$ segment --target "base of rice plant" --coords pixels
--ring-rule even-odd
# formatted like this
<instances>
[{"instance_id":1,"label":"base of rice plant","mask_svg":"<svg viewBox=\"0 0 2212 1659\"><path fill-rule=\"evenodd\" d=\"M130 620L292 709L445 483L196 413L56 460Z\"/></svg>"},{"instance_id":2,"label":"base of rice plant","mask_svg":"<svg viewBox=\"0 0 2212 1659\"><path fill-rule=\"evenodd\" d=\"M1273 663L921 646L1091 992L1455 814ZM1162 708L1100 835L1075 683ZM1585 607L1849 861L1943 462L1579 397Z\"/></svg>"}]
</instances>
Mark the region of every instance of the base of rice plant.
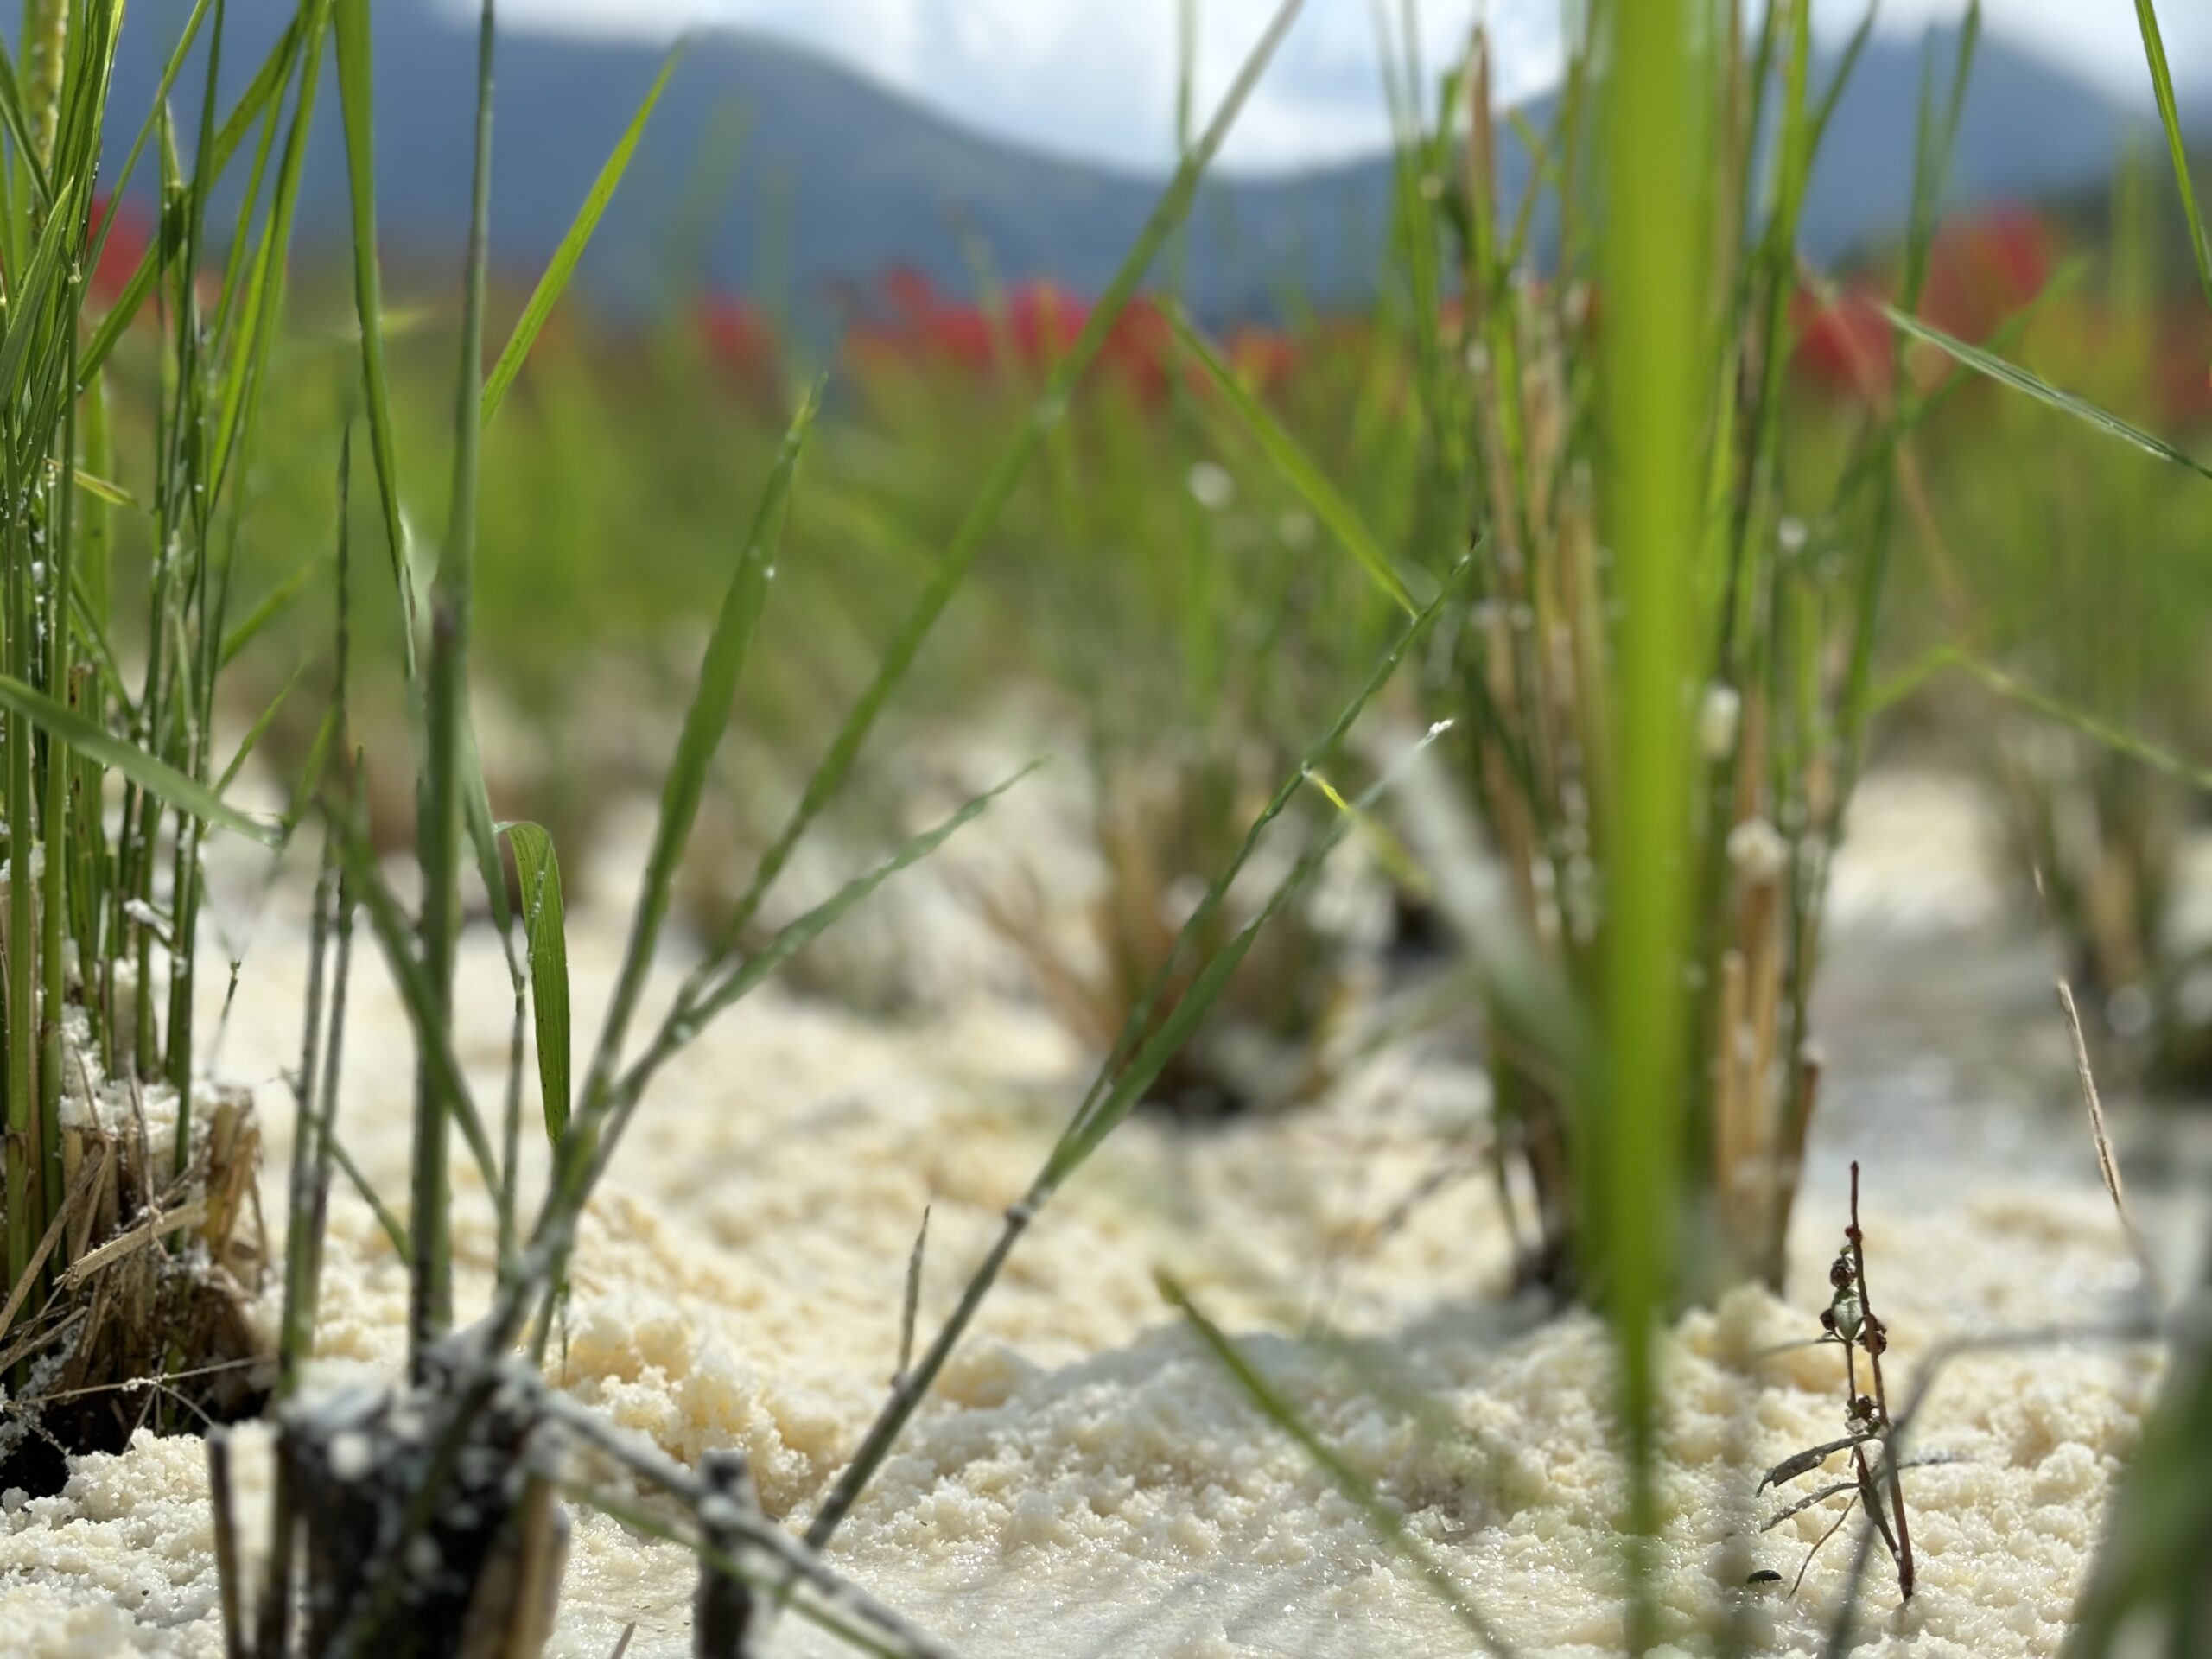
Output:
<instances>
[{"instance_id":1,"label":"base of rice plant","mask_svg":"<svg viewBox=\"0 0 2212 1659\"><path fill-rule=\"evenodd\" d=\"M435 1509L411 1515L410 1499L425 1488L442 1448L432 1432L441 1402L459 1381L442 1370L431 1385L394 1391L348 1391L280 1411L278 1454L294 1531L274 1553L278 1569L263 1588L266 1614L257 1630L270 1653L284 1653L283 1623L297 1612L306 1653L333 1653L384 1593L380 1653L416 1656L495 1653L525 1659L542 1652L553 1628L569 1529L565 1510L548 1482L532 1474L531 1447L542 1437L539 1420L519 1395L496 1391L451 1460ZM376 1576L389 1563L388 1585Z\"/></svg>"},{"instance_id":2,"label":"base of rice plant","mask_svg":"<svg viewBox=\"0 0 2212 1659\"><path fill-rule=\"evenodd\" d=\"M101 1080L96 1059L83 1050L81 1020L65 1044L68 1076L60 1121L64 1200L41 1241L48 1258L65 1261L42 1306L30 1313L21 1286L0 1319L0 1374L15 1378L0 1418L0 1485L41 1494L60 1490L69 1455L122 1450L140 1427L188 1429L252 1414L268 1395L270 1349L250 1308L261 1289L266 1250L257 1186L261 1135L251 1096L241 1090L200 1088L184 1168L175 1168L176 1096L169 1089Z\"/></svg>"},{"instance_id":3,"label":"base of rice plant","mask_svg":"<svg viewBox=\"0 0 2212 1659\"><path fill-rule=\"evenodd\" d=\"M1207 748L1148 766L1126 760L1099 763L1088 829L1102 878L1076 929L1056 927L1034 880L991 887L977 882L971 895L986 924L1023 960L1047 1009L1092 1053L1107 1052L1155 981L1166 986L1141 1034L1150 1036L1200 969L1250 919L1281 868L1258 869L1185 947L1180 931L1207 880L1229 857L1291 758L1246 753L1230 758ZM1293 1103L1323 1084L1329 1016L1344 990L1342 952L1307 904L1285 911L1255 944L1225 990L1214 1018L1168 1060L1144 1103L1183 1122L1214 1122ZM1255 759L1270 762L1274 776L1262 773Z\"/></svg>"}]
</instances>

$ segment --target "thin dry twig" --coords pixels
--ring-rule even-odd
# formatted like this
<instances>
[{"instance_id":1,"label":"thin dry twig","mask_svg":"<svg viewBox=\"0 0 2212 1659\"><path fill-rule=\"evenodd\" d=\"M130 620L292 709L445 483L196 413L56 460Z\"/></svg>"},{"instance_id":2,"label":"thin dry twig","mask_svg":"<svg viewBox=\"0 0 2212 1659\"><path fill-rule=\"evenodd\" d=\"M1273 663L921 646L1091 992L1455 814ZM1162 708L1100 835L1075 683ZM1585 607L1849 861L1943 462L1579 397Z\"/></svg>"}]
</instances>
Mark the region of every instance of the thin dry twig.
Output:
<instances>
[{"instance_id":1,"label":"thin dry twig","mask_svg":"<svg viewBox=\"0 0 2212 1659\"><path fill-rule=\"evenodd\" d=\"M6 1335L39 1273L73 1217L83 1206L87 1195L105 1166L105 1156L86 1160L71 1191L35 1247L0 1312L0 1336ZM65 1287L70 1282L65 1275Z\"/></svg>"},{"instance_id":2,"label":"thin dry twig","mask_svg":"<svg viewBox=\"0 0 2212 1659\"><path fill-rule=\"evenodd\" d=\"M0 1374L9 1371L16 1363L46 1347L60 1343L90 1319L92 1307L81 1305L54 1324L31 1330L10 1346L0 1351ZM10 1400L0 1401L0 1410L16 1411L28 1407L32 1402ZM51 1400L53 1395L41 1395L41 1400Z\"/></svg>"},{"instance_id":3,"label":"thin dry twig","mask_svg":"<svg viewBox=\"0 0 2212 1659\"><path fill-rule=\"evenodd\" d=\"M812 1548L763 1515L729 1506L716 1511L715 1519L727 1535L742 1543L747 1551L774 1564L783 1581L803 1583L828 1610L893 1639L903 1651L941 1655L949 1651L941 1643L828 1566ZM509 1379L548 1421L560 1426L637 1477L665 1492L696 1516L720 1495L696 1473L666 1456L657 1446L610 1422L576 1401L550 1388L535 1376L517 1373ZM701 1540L685 1540L688 1548L710 1559L725 1559L715 1547Z\"/></svg>"},{"instance_id":4,"label":"thin dry twig","mask_svg":"<svg viewBox=\"0 0 2212 1659\"><path fill-rule=\"evenodd\" d=\"M2145 1277L2145 1283L2156 1304L2163 1307L2166 1300L2161 1276L2126 1199L2118 1161L2114 1154L2086 1044L2082 1025L2070 984L2063 975L2055 981L2059 1001L2067 1022L2079 1080L2088 1116L2100 1173L2131 1249Z\"/></svg>"},{"instance_id":5,"label":"thin dry twig","mask_svg":"<svg viewBox=\"0 0 2212 1659\"><path fill-rule=\"evenodd\" d=\"M265 1363L260 1357L251 1357L177 1370L159 1376L147 1375L124 1377L114 1381L40 1394L35 1400L17 1401L0 1400L0 1413L24 1409L36 1406L107 1394L168 1391L175 1382L234 1371L251 1370Z\"/></svg>"},{"instance_id":6,"label":"thin dry twig","mask_svg":"<svg viewBox=\"0 0 2212 1659\"><path fill-rule=\"evenodd\" d=\"M1842 1526L1859 1500L1859 1494L1854 1490L1853 1497L1844 1507L1832 1524L1809 1548L1790 1586L1789 1596L1795 1597L1810 1565L1820 1551ZM1856 1489L1857 1482L1847 1484L1846 1489Z\"/></svg>"},{"instance_id":7,"label":"thin dry twig","mask_svg":"<svg viewBox=\"0 0 2212 1659\"><path fill-rule=\"evenodd\" d=\"M172 1211L154 1210L133 1227L109 1240L72 1263L62 1276L60 1287L65 1292L74 1290L90 1278L129 1255L148 1247L165 1235L199 1225L208 1217L208 1204L202 1195Z\"/></svg>"},{"instance_id":8,"label":"thin dry twig","mask_svg":"<svg viewBox=\"0 0 2212 1659\"><path fill-rule=\"evenodd\" d=\"M1886 1330L1872 1309L1866 1274L1859 1210L1859 1166L1855 1159L1851 1166L1851 1220L1847 1232L1863 1322L1857 1343L1868 1355L1872 1380L1874 1408L1885 1436L1891 1426L1880 1358L1886 1347ZM1909 1601L1914 1593L1916 1573L1896 1449L1885 1440L1883 1462L1887 1476L1896 1526L1893 1548L1897 1557L1901 1597ZM1863 1481L1872 1483L1862 1446L1853 1452ZM1879 1522L1879 1507L1870 1491L1868 1513ZM1847 1368L1850 1370L1852 1350L1847 1345Z\"/></svg>"},{"instance_id":9,"label":"thin dry twig","mask_svg":"<svg viewBox=\"0 0 2212 1659\"><path fill-rule=\"evenodd\" d=\"M1761 1525L1760 1531L1767 1531L1808 1509L1815 1506L1836 1495L1856 1491L1858 1484L1855 1479L1833 1483L1779 1510Z\"/></svg>"},{"instance_id":10,"label":"thin dry twig","mask_svg":"<svg viewBox=\"0 0 2212 1659\"><path fill-rule=\"evenodd\" d=\"M911 1254L905 1284L897 1363L890 1386L895 1390L904 1382L912 1362L924 1272L925 1250L931 1206L926 1203Z\"/></svg>"}]
</instances>

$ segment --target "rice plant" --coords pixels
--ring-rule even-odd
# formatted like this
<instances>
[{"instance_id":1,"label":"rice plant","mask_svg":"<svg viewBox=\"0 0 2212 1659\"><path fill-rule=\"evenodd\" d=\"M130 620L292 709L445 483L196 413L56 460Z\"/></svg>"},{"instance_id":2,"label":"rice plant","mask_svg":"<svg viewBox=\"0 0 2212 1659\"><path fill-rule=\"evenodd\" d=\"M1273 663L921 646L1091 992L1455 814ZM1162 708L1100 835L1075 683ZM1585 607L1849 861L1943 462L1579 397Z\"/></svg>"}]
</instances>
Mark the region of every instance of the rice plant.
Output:
<instances>
[{"instance_id":1,"label":"rice plant","mask_svg":"<svg viewBox=\"0 0 2212 1659\"><path fill-rule=\"evenodd\" d=\"M1427 525L1414 556L1482 535L1476 601L1444 635L1429 668L1435 700L1461 721L1453 753L1539 969L1612 1032L1618 1083L1541 1052L1515 1030L1510 994L1486 992L1499 1190L1516 1216L1526 1275L1606 1299L1649 1267L1661 1279L1629 1293L1643 1306L1747 1274L1779 1284L1789 1213L1820 1081L1808 1007L1820 959L1825 882L1866 747L1876 625L1894 537L1891 454L1916 413L1910 393L1866 411L1838 465L1810 464L1783 439L1798 300L1808 276L1796 245L1808 175L1866 29L1817 85L1808 10L1787 1L1703 22L1660 8L1621 9L1570 29L1567 72L1551 130L1498 127L1484 35L1443 80L1436 123L1424 126L1401 43L1397 267L1415 312ZM1924 78L1905 305L1916 297L1974 36L1971 21L1958 64ZM1527 156L1529 182L1517 200L1501 199L1503 144ZM1664 1268L1677 1187L1684 1196L1684 1279Z\"/></svg>"},{"instance_id":2,"label":"rice plant","mask_svg":"<svg viewBox=\"0 0 2212 1659\"><path fill-rule=\"evenodd\" d=\"M2212 1355L2201 1317L2212 1252L2170 1334L2175 1348L2167 1380L2114 1508L2065 1651L2081 1659L2132 1650L2180 1654L2201 1644L2212 1623L2212 1603L2201 1565L2212 1541ZM2207 308L2212 308L2212 254L2190 166L2170 68L2152 0L2138 0L2137 15L2192 253ZM2108 416L2096 423L2111 432L2114 423ZM2212 507L2199 488L2200 511Z\"/></svg>"},{"instance_id":3,"label":"rice plant","mask_svg":"<svg viewBox=\"0 0 2212 1659\"><path fill-rule=\"evenodd\" d=\"M1171 302L1161 309L1165 388L1152 395L1103 385L1100 411L1053 460L1067 478L1047 493L1051 558L1035 559L1019 603L1042 620L1030 670L1063 690L1087 760L1085 840L1101 874L1076 943L1055 927L1034 878L977 893L985 915L1030 963L1046 1002L1094 1053L1109 1052L1135 1005L1163 970L1175 992L1248 921L1259 893L1238 894L1185 949L1178 937L1193 895L1229 858L1271 790L1406 618L1410 596L1384 592L1359 569L1363 556L1383 564L1358 512L1336 498L1285 421ZM1166 1064L1154 1102L1186 1118L1282 1105L1322 1081L1324 1039L1346 994L1345 941L1304 898L1284 912L1224 992L1217 1016ZM1332 760L1347 789L1369 759L1353 752ZM1378 467L1371 480L1386 491L1393 473Z\"/></svg>"},{"instance_id":4,"label":"rice plant","mask_svg":"<svg viewBox=\"0 0 2212 1659\"><path fill-rule=\"evenodd\" d=\"M0 1459L11 1482L52 1486L66 1452L119 1446L138 1423L238 1413L257 1395L262 1353L243 1302L258 1286L264 1251L251 1194L259 1135L247 1099L200 1076L193 1014L208 841L217 832L281 844L299 817L251 820L221 799L251 745L226 758L212 744L218 680L272 614L233 575L270 353L284 312L285 272L320 64L305 24L287 33L226 107L217 101L226 6L201 0L184 17L158 89L118 165L104 154L104 134L131 129L107 105L124 8L111 0L41 0L27 8L16 56L0 55L0 236L6 274L0 359L0 438L5 451L3 712L7 804L5 1243L0 1359L10 1397ZM160 232L103 311L90 283L143 165L160 208ZM243 161L246 181L227 238L210 222L213 192ZM127 421L151 428L141 477L120 474L117 434ZM197 119L180 126L169 96L188 79L200 82ZM147 550L143 570L121 556L133 542Z\"/></svg>"},{"instance_id":5,"label":"rice plant","mask_svg":"<svg viewBox=\"0 0 2212 1659\"><path fill-rule=\"evenodd\" d=\"M2021 889L2036 893L2071 956L2070 969L2119 1054L2167 1084L2186 1082L2211 1054L2200 942L2177 938L2170 925L2192 788L2170 769L2146 766L2088 733L2053 719L2003 688L2018 684L2176 753L2202 753L2208 734L2197 720L2209 567L2201 541L2200 480L2153 455L2121 453L2063 411L1983 387L1971 409L1926 434L1923 541L1943 649L1961 652L1984 675L1980 701L1998 735L1974 758L2005 799ZM2032 323L2009 353L2040 375L2132 420L2183 435L2162 322L2175 311L2160 296L2161 239L2147 156L2125 165L2112 189L2110 244L2101 292L2071 291L2035 297ZM2023 467L2041 480L2032 495L2016 487Z\"/></svg>"}]
</instances>

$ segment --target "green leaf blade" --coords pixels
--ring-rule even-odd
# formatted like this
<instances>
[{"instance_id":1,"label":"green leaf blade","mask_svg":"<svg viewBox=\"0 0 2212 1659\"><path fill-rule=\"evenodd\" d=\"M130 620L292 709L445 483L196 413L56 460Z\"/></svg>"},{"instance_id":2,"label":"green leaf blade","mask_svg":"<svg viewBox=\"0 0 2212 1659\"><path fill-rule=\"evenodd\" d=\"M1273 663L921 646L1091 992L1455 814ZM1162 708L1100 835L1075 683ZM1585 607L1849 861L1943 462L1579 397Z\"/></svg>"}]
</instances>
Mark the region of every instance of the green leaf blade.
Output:
<instances>
[{"instance_id":1,"label":"green leaf blade","mask_svg":"<svg viewBox=\"0 0 2212 1659\"><path fill-rule=\"evenodd\" d=\"M1171 302L1162 307L1184 350L1204 368L1211 382L1247 428L1275 468L1372 579L1410 617L1420 609L1380 545L1355 508L1200 334L1179 304Z\"/></svg>"},{"instance_id":2,"label":"green leaf blade","mask_svg":"<svg viewBox=\"0 0 2212 1659\"><path fill-rule=\"evenodd\" d=\"M336 49L349 194L356 308L361 339L364 388L374 464L395 582L401 596L404 637L403 662L410 682L416 674L416 600L406 550L406 532L399 503L398 473L383 331L380 269L377 247L372 54L368 0L336 0Z\"/></svg>"},{"instance_id":3,"label":"green leaf blade","mask_svg":"<svg viewBox=\"0 0 2212 1659\"><path fill-rule=\"evenodd\" d=\"M1949 334L1895 308L1885 305L1881 310L1891 324L1912 337L1940 349L1964 366L2154 456L2212 480L2212 468L2160 438L2137 427L2082 397L2055 386L2031 372Z\"/></svg>"},{"instance_id":4,"label":"green leaf blade","mask_svg":"<svg viewBox=\"0 0 2212 1659\"><path fill-rule=\"evenodd\" d=\"M0 710L20 718L72 751L109 767L172 808L263 844L275 844L272 830L224 803L213 791L72 709L64 707L27 683L10 676L0 675Z\"/></svg>"},{"instance_id":5,"label":"green leaf blade","mask_svg":"<svg viewBox=\"0 0 2212 1659\"><path fill-rule=\"evenodd\" d=\"M526 304L481 393L480 423L488 427L569 282L626 169L658 101L689 43L680 39L667 54L654 81L598 175Z\"/></svg>"},{"instance_id":6,"label":"green leaf blade","mask_svg":"<svg viewBox=\"0 0 2212 1659\"><path fill-rule=\"evenodd\" d=\"M2135 8L2145 57L2186 221L2200 284L2208 306L2212 306L2212 248L2190 177L2185 137L2180 119L2170 66L2152 0L2136 0Z\"/></svg>"},{"instance_id":7,"label":"green leaf blade","mask_svg":"<svg viewBox=\"0 0 2212 1659\"><path fill-rule=\"evenodd\" d=\"M729 722L731 705L765 602L790 505L800 457L823 396L823 383L817 381L794 416L770 475L705 652L696 684L664 785L662 804L623 964L594 1062L587 1093L594 1100L611 1077L670 908L674 881L696 821L710 763Z\"/></svg>"},{"instance_id":8,"label":"green leaf blade","mask_svg":"<svg viewBox=\"0 0 2212 1659\"><path fill-rule=\"evenodd\" d=\"M514 854L530 964L530 985L536 1049L548 1141L556 1146L569 1120L572 1057L569 973L562 878L556 853L550 832L533 822L501 824Z\"/></svg>"}]
</instances>

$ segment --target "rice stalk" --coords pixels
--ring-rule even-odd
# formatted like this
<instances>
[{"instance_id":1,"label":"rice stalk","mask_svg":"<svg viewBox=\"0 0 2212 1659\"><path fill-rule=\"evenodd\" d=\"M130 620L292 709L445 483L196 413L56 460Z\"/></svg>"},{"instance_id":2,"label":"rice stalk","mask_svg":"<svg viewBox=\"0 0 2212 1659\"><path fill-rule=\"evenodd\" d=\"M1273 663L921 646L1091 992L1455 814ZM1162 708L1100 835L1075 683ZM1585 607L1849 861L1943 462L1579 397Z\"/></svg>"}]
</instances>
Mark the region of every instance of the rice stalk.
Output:
<instances>
[{"instance_id":1,"label":"rice stalk","mask_svg":"<svg viewBox=\"0 0 2212 1659\"><path fill-rule=\"evenodd\" d=\"M39 1355L51 1393L25 1400L48 1440L20 1449L25 1479L41 1485L46 1447L117 1445L130 1426L106 1404L117 1378L175 1371L178 1400L235 1412L238 1390L205 1382L251 1342L238 1310L258 1269L257 1248L238 1211L259 1137L248 1113L225 1090L200 1100L191 1009L204 840L214 830L267 843L275 832L226 804L209 774L214 688L241 504L225 462L252 447L256 393L282 284L264 283L246 306L236 263L211 308L201 306L196 282L208 202L247 120L270 122L294 62L288 50L219 128L214 96L227 17L223 0L196 0L164 62L157 95L118 169L102 159L123 8L116 0L40 0L26 15L26 76L0 62L0 244L10 274L0 367L0 490L9 505L0 545L0 740L8 804L6 931L4 1258L11 1352ZM114 216L92 227L95 182L122 186L150 143L157 153L164 230L106 317L90 314L84 275L107 244ZM106 482L118 471L107 362L145 300L156 300L151 487L143 505ZM111 510L118 501L149 516L156 554L145 601L144 671L134 696L109 632L118 602ZM238 235L267 269L290 235L289 207L247 200ZM158 1083L174 1101L175 1135L157 1150L114 1102ZM194 49L204 56L203 112L186 149L164 110ZM121 787L119 838L102 810L111 778ZM166 988L156 981L156 944L168 957Z\"/></svg>"},{"instance_id":2,"label":"rice stalk","mask_svg":"<svg viewBox=\"0 0 2212 1659\"><path fill-rule=\"evenodd\" d=\"M450 1023L460 915L460 842L463 817L467 674L480 445L481 350L487 242L495 8L485 0L480 14L472 209L465 267L461 361L454 421L455 442L448 531L430 600L430 659L424 694L423 767L418 791L418 855L423 887L419 948L429 1018L440 1028ZM418 1072L410 1190L414 1258L410 1265L410 1374L421 1382L429 1347L451 1326L452 1295L448 1173L448 1116L474 1117L456 1077L439 1076L426 1054ZM491 1190L500 1190L495 1162L486 1147L477 1148Z\"/></svg>"},{"instance_id":3,"label":"rice stalk","mask_svg":"<svg viewBox=\"0 0 2212 1659\"><path fill-rule=\"evenodd\" d=\"M680 39L667 54L658 74L600 172L528 301L483 388L480 421L488 426L565 289L607 206L624 175L650 118L685 50L687 42Z\"/></svg>"},{"instance_id":4,"label":"rice stalk","mask_svg":"<svg viewBox=\"0 0 2212 1659\"><path fill-rule=\"evenodd\" d=\"M1598 262L1610 309L1599 351L1599 414L1607 471L1600 505L1618 583L1606 751L1612 762L1605 818L1594 827L1607 877L1602 940L1603 1083L1585 1103L1578 1132L1584 1172L1585 1260L1609 1310L1616 1336L1620 1408L1630 1471L1627 1530L1645 1547L1630 1550L1630 1647L1639 1651L1652 1639L1649 1541L1657 1532L1656 1344L1660 1321L1674 1287L1687 1071L1685 964L1694 936L1687 879L1694 864L1689 811L1693 756L1688 706L1698 625L1689 605L1700 536L1700 462L1704 343L1698 247L1713 206L1700 182L1703 118L1695 100L1704 73L1694 7L1683 0L1615 8L1601 95L1600 146L1605 212ZM1802 123L1784 117L1781 196L1770 232L1779 243L1794 232L1794 205L1810 160L1797 150ZM1792 96L1801 98L1807 22L1799 5ZM1735 606L1723 596L1722 660Z\"/></svg>"}]
</instances>

